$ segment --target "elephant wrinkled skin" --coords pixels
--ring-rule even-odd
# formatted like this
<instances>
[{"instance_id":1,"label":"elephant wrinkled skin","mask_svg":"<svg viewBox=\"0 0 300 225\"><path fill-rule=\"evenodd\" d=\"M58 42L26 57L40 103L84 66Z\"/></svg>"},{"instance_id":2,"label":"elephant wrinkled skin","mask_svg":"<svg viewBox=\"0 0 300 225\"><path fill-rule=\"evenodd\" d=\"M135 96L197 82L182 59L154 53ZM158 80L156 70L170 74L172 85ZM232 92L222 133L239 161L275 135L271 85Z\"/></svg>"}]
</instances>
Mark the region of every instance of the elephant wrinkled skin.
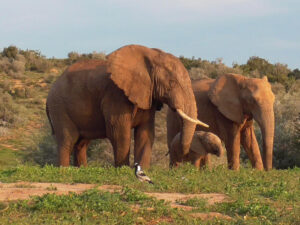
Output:
<instances>
[{"instance_id":1,"label":"elephant wrinkled skin","mask_svg":"<svg viewBox=\"0 0 300 225\"><path fill-rule=\"evenodd\" d=\"M210 128L203 128L197 127L196 130L210 131L217 135L225 144L227 152L228 167L238 171L240 164L240 144L244 148L254 168L261 170L268 170L272 169L273 144L274 136L274 113L273 106L275 98L270 85L266 77L261 79L255 78L249 78L236 74L225 74L215 79L210 79L196 80L192 81L193 90L195 95L198 111L198 119L208 124ZM170 144L173 138L180 130L181 125L177 116L169 109L167 118L168 134L168 145L170 150ZM254 131L253 123L253 119L257 122L261 130L263 143L263 158L261 155Z\"/></svg>"},{"instance_id":2,"label":"elephant wrinkled skin","mask_svg":"<svg viewBox=\"0 0 300 225\"><path fill-rule=\"evenodd\" d=\"M86 152L90 139L107 138L111 141L113 147L116 166L129 165L129 158L131 134L131 129L134 129L134 160L144 167L149 167L152 147L154 139L154 125L155 111L165 102L172 110L182 112L187 118L181 120L182 125L180 141L180 147L183 153L187 155L196 125L197 111L195 99L192 89L191 82L187 71L179 59L158 49L153 49L137 45L127 45L109 54L106 60L83 60L68 67L52 86L47 99L46 110L58 146L59 160L59 166L69 166L71 153L74 152L74 164L78 166L87 165Z\"/></svg>"},{"instance_id":3,"label":"elephant wrinkled skin","mask_svg":"<svg viewBox=\"0 0 300 225\"><path fill-rule=\"evenodd\" d=\"M181 158L179 153L180 149L179 150L180 133L177 134L173 139L170 145L170 167L177 166L182 162L190 162L198 168L205 166L209 166L209 153L216 155L219 157L223 154L223 149L221 141L216 135L210 132L199 131L195 131L190 148L189 154L185 158Z\"/></svg>"}]
</instances>

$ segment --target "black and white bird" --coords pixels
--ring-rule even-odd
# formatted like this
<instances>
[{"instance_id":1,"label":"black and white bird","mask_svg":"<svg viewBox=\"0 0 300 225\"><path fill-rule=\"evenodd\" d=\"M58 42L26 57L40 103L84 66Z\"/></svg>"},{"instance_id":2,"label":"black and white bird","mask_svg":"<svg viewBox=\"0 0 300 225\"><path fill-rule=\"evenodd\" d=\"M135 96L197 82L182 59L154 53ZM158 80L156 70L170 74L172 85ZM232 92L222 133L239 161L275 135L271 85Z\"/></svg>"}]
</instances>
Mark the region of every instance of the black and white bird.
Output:
<instances>
[{"instance_id":1,"label":"black and white bird","mask_svg":"<svg viewBox=\"0 0 300 225\"><path fill-rule=\"evenodd\" d=\"M154 184L151 180L144 172L141 167L138 163L136 163L134 164L135 168L135 174L138 179L142 182L147 182L151 184Z\"/></svg>"}]
</instances>

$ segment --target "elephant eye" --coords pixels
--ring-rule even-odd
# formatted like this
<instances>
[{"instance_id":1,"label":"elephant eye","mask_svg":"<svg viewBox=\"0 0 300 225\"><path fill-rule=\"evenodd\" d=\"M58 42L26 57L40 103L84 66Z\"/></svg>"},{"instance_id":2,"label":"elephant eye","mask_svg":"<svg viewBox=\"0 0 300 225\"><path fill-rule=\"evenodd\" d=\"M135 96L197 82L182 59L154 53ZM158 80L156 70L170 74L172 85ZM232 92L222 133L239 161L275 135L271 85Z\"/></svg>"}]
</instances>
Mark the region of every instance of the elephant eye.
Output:
<instances>
[{"instance_id":1,"label":"elephant eye","mask_svg":"<svg viewBox=\"0 0 300 225\"><path fill-rule=\"evenodd\" d=\"M255 102L253 98L247 98L248 105L249 104L253 104Z\"/></svg>"}]
</instances>

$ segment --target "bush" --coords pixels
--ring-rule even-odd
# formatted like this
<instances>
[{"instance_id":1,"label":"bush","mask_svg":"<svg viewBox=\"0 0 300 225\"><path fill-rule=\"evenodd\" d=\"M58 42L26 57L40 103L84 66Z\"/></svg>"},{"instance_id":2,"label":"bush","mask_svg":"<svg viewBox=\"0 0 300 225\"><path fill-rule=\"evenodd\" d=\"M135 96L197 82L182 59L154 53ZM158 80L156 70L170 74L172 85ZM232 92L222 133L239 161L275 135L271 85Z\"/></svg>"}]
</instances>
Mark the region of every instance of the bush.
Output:
<instances>
[{"instance_id":1,"label":"bush","mask_svg":"<svg viewBox=\"0 0 300 225\"><path fill-rule=\"evenodd\" d=\"M185 58L181 56L180 59L183 64L189 72L191 79L215 78L225 73L242 73L241 69L237 68L232 68L228 67L223 63L221 58L219 58L214 61L210 61L198 59L193 59Z\"/></svg>"},{"instance_id":2,"label":"bush","mask_svg":"<svg viewBox=\"0 0 300 225\"><path fill-rule=\"evenodd\" d=\"M25 70L25 63L24 61L14 60L13 60L11 64L11 69L15 72L22 72L22 74Z\"/></svg>"},{"instance_id":3,"label":"bush","mask_svg":"<svg viewBox=\"0 0 300 225\"><path fill-rule=\"evenodd\" d=\"M6 73L10 70L11 66L11 60L10 62L9 58L5 57L2 57L0 60L0 72L2 72Z\"/></svg>"},{"instance_id":4,"label":"bush","mask_svg":"<svg viewBox=\"0 0 300 225\"><path fill-rule=\"evenodd\" d=\"M11 95L6 92L5 93L3 89L0 89L0 126L9 127L15 126L17 124L19 125L23 123L24 122L24 118L22 118L20 114L24 107L19 105L15 103Z\"/></svg>"},{"instance_id":5,"label":"bush","mask_svg":"<svg viewBox=\"0 0 300 225\"><path fill-rule=\"evenodd\" d=\"M53 66L53 63L49 60L44 57L46 56L40 55L42 54L38 51L31 50L27 50L25 51L20 51L21 54L25 57L26 61L26 66L25 64L26 70L27 70L39 72L46 72L50 70Z\"/></svg>"},{"instance_id":6,"label":"bush","mask_svg":"<svg viewBox=\"0 0 300 225\"><path fill-rule=\"evenodd\" d=\"M69 65L70 65L78 61L85 59L100 59L105 60L106 58L106 57L105 53L101 52L97 53L99 52L94 51L93 53L85 54L80 54L76 52L72 52L68 53L68 59L67 61Z\"/></svg>"},{"instance_id":7,"label":"bush","mask_svg":"<svg viewBox=\"0 0 300 225\"><path fill-rule=\"evenodd\" d=\"M261 78L264 76L267 76L269 81L273 83L274 82L278 82L284 85L287 90L289 89L296 78L298 73L297 74L298 70L293 70L296 72L293 72L288 68L286 64L277 63L273 64L269 63L267 60L256 56L251 56L253 57L250 57L246 64L245 64L240 65L236 64L232 67L241 69L242 73L250 77Z\"/></svg>"},{"instance_id":8,"label":"bush","mask_svg":"<svg viewBox=\"0 0 300 225\"><path fill-rule=\"evenodd\" d=\"M289 79L290 78L294 78L296 80L300 79L300 70L298 69L294 69L293 71L288 74Z\"/></svg>"},{"instance_id":9,"label":"bush","mask_svg":"<svg viewBox=\"0 0 300 225\"><path fill-rule=\"evenodd\" d=\"M0 72L3 72L12 77L18 79L23 77L23 74L25 70L25 58L21 55L17 54L15 58L2 57L0 60Z\"/></svg>"},{"instance_id":10,"label":"bush","mask_svg":"<svg viewBox=\"0 0 300 225\"><path fill-rule=\"evenodd\" d=\"M58 165L58 154L56 144L52 135L51 134L50 125L46 124L45 125L38 134L37 134L32 138L34 143L30 146L28 146L27 151L26 149L27 154L25 158L25 161L34 163L43 166L47 164L52 165Z\"/></svg>"},{"instance_id":11,"label":"bush","mask_svg":"<svg viewBox=\"0 0 300 225\"><path fill-rule=\"evenodd\" d=\"M5 56L3 57L11 58L15 59L19 51L17 47L15 46L10 46L8 47L3 49L2 55Z\"/></svg>"}]
</instances>

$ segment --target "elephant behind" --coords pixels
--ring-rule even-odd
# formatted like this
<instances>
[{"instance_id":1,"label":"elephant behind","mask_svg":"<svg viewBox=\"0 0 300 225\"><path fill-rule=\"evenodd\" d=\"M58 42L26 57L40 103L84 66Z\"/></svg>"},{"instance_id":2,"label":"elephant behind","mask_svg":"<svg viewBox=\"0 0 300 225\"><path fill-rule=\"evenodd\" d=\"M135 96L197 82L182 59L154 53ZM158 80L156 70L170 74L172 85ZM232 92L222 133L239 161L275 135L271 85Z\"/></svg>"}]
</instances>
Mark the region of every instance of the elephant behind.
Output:
<instances>
[{"instance_id":1,"label":"elephant behind","mask_svg":"<svg viewBox=\"0 0 300 225\"><path fill-rule=\"evenodd\" d=\"M223 154L224 151L222 145L221 140L214 134L210 132L199 131L195 131L190 148L189 154L182 159L181 154L178 154L180 150L179 148L180 134L179 132L173 139L170 145L170 167L177 166L182 162L190 162L198 168L206 166L210 166L208 161L209 159L208 153L213 154L219 157Z\"/></svg>"},{"instance_id":2,"label":"elephant behind","mask_svg":"<svg viewBox=\"0 0 300 225\"><path fill-rule=\"evenodd\" d=\"M225 144L227 152L228 167L238 171L240 164L240 144L244 148L254 168L270 170L272 167L273 143L274 137L274 113L273 106L275 98L270 85L266 77L261 79L245 77L237 74L225 74L215 79L205 79L191 81L197 104L198 112L197 118L207 123L210 127L206 128L197 127L196 130L210 131L218 136ZM171 142L174 137L181 129L181 124L177 116L169 109L167 117L167 132L168 144L169 150ZM254 131L253 120L257 122L261 130L263 143L263 158L261 155Z\"/></svg>"},{"instance_id":3,"label":"elephant behind","mask_svg":"<svg viewBox=\"0 0 300 225\"><path fill-rule=\"evenodd\" d=\"M149 167L152 147L154 139L154 127L155 111L164 103L180 115L182 126L180 140L180 146L182 154L187 154L197 123L204 124L197 120L197 111L195 99L192 89L191 82L187 71L179 59L160 50L137 45L127 45L109 54L106 60L86 60L80 61L68 67L52 86L46 102L46 111L58 146L59 158L59 166L69 166L71 153L74 152L74 162L76 166L87 165L86 153L90 140L108 138L113 145L115 166L129 165L129 158L131 134L131 129L134 129L134 161L145 167Z\"/></svg>"}]
</instances>

